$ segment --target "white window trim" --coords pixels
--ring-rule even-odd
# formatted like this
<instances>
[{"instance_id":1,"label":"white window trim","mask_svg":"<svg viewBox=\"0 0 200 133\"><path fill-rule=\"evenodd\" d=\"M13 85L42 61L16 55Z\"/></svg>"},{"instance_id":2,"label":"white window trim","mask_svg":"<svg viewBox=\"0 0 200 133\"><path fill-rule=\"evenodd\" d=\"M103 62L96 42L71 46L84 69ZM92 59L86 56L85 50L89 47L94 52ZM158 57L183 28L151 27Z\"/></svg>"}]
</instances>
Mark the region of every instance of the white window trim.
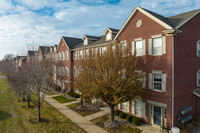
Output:
<instances>
[{"instance_id":1,"label":"white window trim","mask_svg":"<svg viewBox=\"0 0 200 133\"><path fill-rule=\"evenodd\" d=\"M166 85L167 87L166 83L167 85L167 79L166 74L161 71L157 70L153 70L152 73L149 74L150 77L151 75L151 81L149 81L149 84L151 84L151 90L157 92L166 92L167 90ZM153 82L154 78L153 80L153 74L161 74L162 82L162 88L163 89L159 90L154 89L154 80ZM166 79L163 78L164 76L165 78Z\"/></svg>"},{"instance_id":2,"label":"white window trim","mask_svg":"<svg viewBox=\"0 0 200 133\"><path fill-rule=\"evenodd\" d=\"M106 36L106 41L108 41L112 40L112 32L108 32ZM108 35L110 35L110 38L108 38Z\"/></svg>"},{"instance_id":3,"label":"white window trim","mask_svg":"<svg viewBox=\"0 0 200 133\"><path fill-rule=\"evenodd\" d=\"M68 60L69 58L69 52L67 50L65 53L65 59ZM67 57L67 58L66 59L66 57Z\"/></svg>"},{"instance_id":4,"label":"white window trim","mask_svg":"<svg viewBox=\"0 0 200 133\"><path fill-rule=\"evenodd\" d=\"M77 51L73 51L73 60L76 60L77 59L77 53L78 53ZM74 55L76 58L74 58ZM76 55L76 56L75 56Z\"/></svg>"},{"instance_id":5,"label":"white window trim","mask_svg":"<svg viewBox=\"0 0 200 133\"><path fill-rule=\"evenodd\" d=\"M135 50L134 48L135 53L135 57L136 55L138 57L143 56L143 42L142 38L138 38L140 39L135 39L135 44L134 42L135 46ZM138 42L141 41L142 43L142 49L141 47L142 51L142 54L141 55L137 55L136 42Z\"/></svg>"},{"instance_id":6,"label":"white window trim","mask_svg":"<svg viewBox=\"0 0 200 133\"><path fill-rule=\"evenodd\" d=\"M198 49L200 51L200 40L197 41L197 56L200 57L200 52L198 52Z\"/></svg>"},{"instance_id":7,"label":"white window trim","mask_svg":"<svg viewBox=\"0 0 200 133\"><path fill-rule=\"evenodd\" d=\"M197 72L197 86L200 86L200 83L198 83L198 79L200 72L200 68Z\"/></svg>"},{"instance_id":8,"label":"white window trim","mask_svg":"<svg viewBox=\"0 0 200 133\"><path fill-rule=\"evenodd\" d=\"M68 67L65 67L65 76L68 76L69 76L69 71ZM67 75L66 74L66 69L68 71Z\"/></svg>"}]
</instances>

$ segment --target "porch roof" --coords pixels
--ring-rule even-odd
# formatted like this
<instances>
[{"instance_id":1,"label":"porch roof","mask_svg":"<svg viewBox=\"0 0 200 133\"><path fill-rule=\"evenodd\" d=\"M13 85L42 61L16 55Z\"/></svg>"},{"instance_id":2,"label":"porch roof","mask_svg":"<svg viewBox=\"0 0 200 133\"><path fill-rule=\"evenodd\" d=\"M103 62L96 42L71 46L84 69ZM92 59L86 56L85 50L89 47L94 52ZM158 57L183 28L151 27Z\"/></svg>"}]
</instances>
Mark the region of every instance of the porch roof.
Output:
<instances>
[{"instance_id":1,"label":"porch roof","mask_svg":"<svg viewBox=\"0 0 200 133\"><path fill-rule=\"evenodd\" d=\"M197 89L192 92L197 96L200 97L200 89Z\"/></svg>"}]
</instances>

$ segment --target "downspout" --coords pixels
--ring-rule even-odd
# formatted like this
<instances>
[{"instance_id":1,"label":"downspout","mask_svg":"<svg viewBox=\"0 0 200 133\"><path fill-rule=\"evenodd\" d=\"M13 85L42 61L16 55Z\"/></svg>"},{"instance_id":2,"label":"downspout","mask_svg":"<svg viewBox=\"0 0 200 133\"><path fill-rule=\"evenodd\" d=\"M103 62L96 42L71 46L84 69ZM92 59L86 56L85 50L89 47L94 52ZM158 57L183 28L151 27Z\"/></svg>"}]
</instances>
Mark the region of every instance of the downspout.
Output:
<instances>
[{"instance_id":1,"label":"downspout","mask_svg":"<svg viewBox=\"0 0 200 133\"><path fill-rule=\"evenodd\" d=\"M172 33L172 127L174 127L174 36Z\"/></svg>"}]
</instances>

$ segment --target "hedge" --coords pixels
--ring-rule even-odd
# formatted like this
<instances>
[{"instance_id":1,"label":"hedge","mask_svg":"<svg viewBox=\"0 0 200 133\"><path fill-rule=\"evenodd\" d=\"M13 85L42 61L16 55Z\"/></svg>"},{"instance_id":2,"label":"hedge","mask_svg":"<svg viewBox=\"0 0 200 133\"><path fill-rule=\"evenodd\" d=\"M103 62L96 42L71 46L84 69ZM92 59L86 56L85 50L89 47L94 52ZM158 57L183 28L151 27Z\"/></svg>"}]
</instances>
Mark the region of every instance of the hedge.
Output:
<instances>
[{"instance_id":1,"label":"hedge","mask_svg":"<svg viewBox=\"0 0 200 133\"><path fill-rule=\"evenodd\" d=\"M141 125L142 120L139 118L133 117L132 120L132 124L136 125L137 126Z\"/></svg>"},{"instance_id":2,"label":"hedge","mask_svg":"<svg viewBox=\"0 0 200 133\"><path fill-rule=\"evenodd\" d=\"M126 118L126 114L122 112L120 112L119 115L120 118Z\"/></svg>"},{"instance_id":3,"label":"hedge","mask_svg":"<svg viewBox=\"0 0 200 133\"><path fill-rule=\"evenodd\" d=\"M69 91L67 94L75 98L79 98L80 96L80 95L72 91Z\"/></svg>"},{"instance_id":4,"label":"hedge","mask_svg":"<svg viewBox=\"0 0 200 133\"><path fill-rule=\"evenodd\" d=\"M131 123L132 121L133 116L132 118L132 116L127 114L126 116L126 120Z\"/></svg>"},{"instance_id":5,"label":"hedge","mask_svg":"<svg viewBox=\"0 0 200 133\"><path fill-rule=\"evenodd\" d=\"M114 112L114 116L115 115L119 116L120 111L119 110L115 110Z\"/></svg>"}]
</instances>

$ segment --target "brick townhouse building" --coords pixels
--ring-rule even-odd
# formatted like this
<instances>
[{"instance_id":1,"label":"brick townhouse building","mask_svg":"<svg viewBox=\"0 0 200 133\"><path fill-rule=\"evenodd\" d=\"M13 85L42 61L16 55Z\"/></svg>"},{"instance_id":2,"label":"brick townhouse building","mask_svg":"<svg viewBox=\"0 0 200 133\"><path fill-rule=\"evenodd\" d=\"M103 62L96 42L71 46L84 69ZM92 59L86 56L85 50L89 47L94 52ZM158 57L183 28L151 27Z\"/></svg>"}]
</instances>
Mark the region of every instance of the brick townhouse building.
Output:
<instances>
[{"instance_id":1,"label":"brick townhouse building","mask_svg":"<svg viewBox=\"0 0 200 133\"><path fill-rule=\"evenodd\" d=\"M24 62L26 62L27 56L16 56L13 60L13 64L16 71L18 71Z\"/></svg>"},{"instance_id":2,"label":"brick townhouse building","mask_svg":"<svg viewBox=\"0 0 200 133\"><path fill-rule=\"evenodd\" d=\"M37 52L38 51L33 51L29 50L27 53L27 62L31 62L32 61L36 58Z\"/></svg>"},{"instance_id":3,"label":"brick townhouse building","mask_svg":"<svg viewBox=\"0 0 200 133\"><path fill-rule=\"evenodd\" d=\"M165 17L151 11L138 7L135 8L135 9L125 22L120 30L109 28L107 28L103 36L93 36L85 35L82 39L80 38L62 37L59 43L57 52L58 56L57 75L57 83L64 89L77 91L73 86L73 81L76 77L80 69L80 61L88 56L91 52L98 53L96 52L102 53L107 50L107 46L116 41L122 43L122 45L129 47L131 51L130 52L137 57L137 65L140 66L145 74L145 85L147 89L143 95L132 101L126 102L119 105L116 108L133 115L144 119L145 122L153 126L160 127L170 128L182 122L183 123L188 121L193 117L200 116L200 38L200 9L169 17Z\"/></svg>"}]
</instances>

